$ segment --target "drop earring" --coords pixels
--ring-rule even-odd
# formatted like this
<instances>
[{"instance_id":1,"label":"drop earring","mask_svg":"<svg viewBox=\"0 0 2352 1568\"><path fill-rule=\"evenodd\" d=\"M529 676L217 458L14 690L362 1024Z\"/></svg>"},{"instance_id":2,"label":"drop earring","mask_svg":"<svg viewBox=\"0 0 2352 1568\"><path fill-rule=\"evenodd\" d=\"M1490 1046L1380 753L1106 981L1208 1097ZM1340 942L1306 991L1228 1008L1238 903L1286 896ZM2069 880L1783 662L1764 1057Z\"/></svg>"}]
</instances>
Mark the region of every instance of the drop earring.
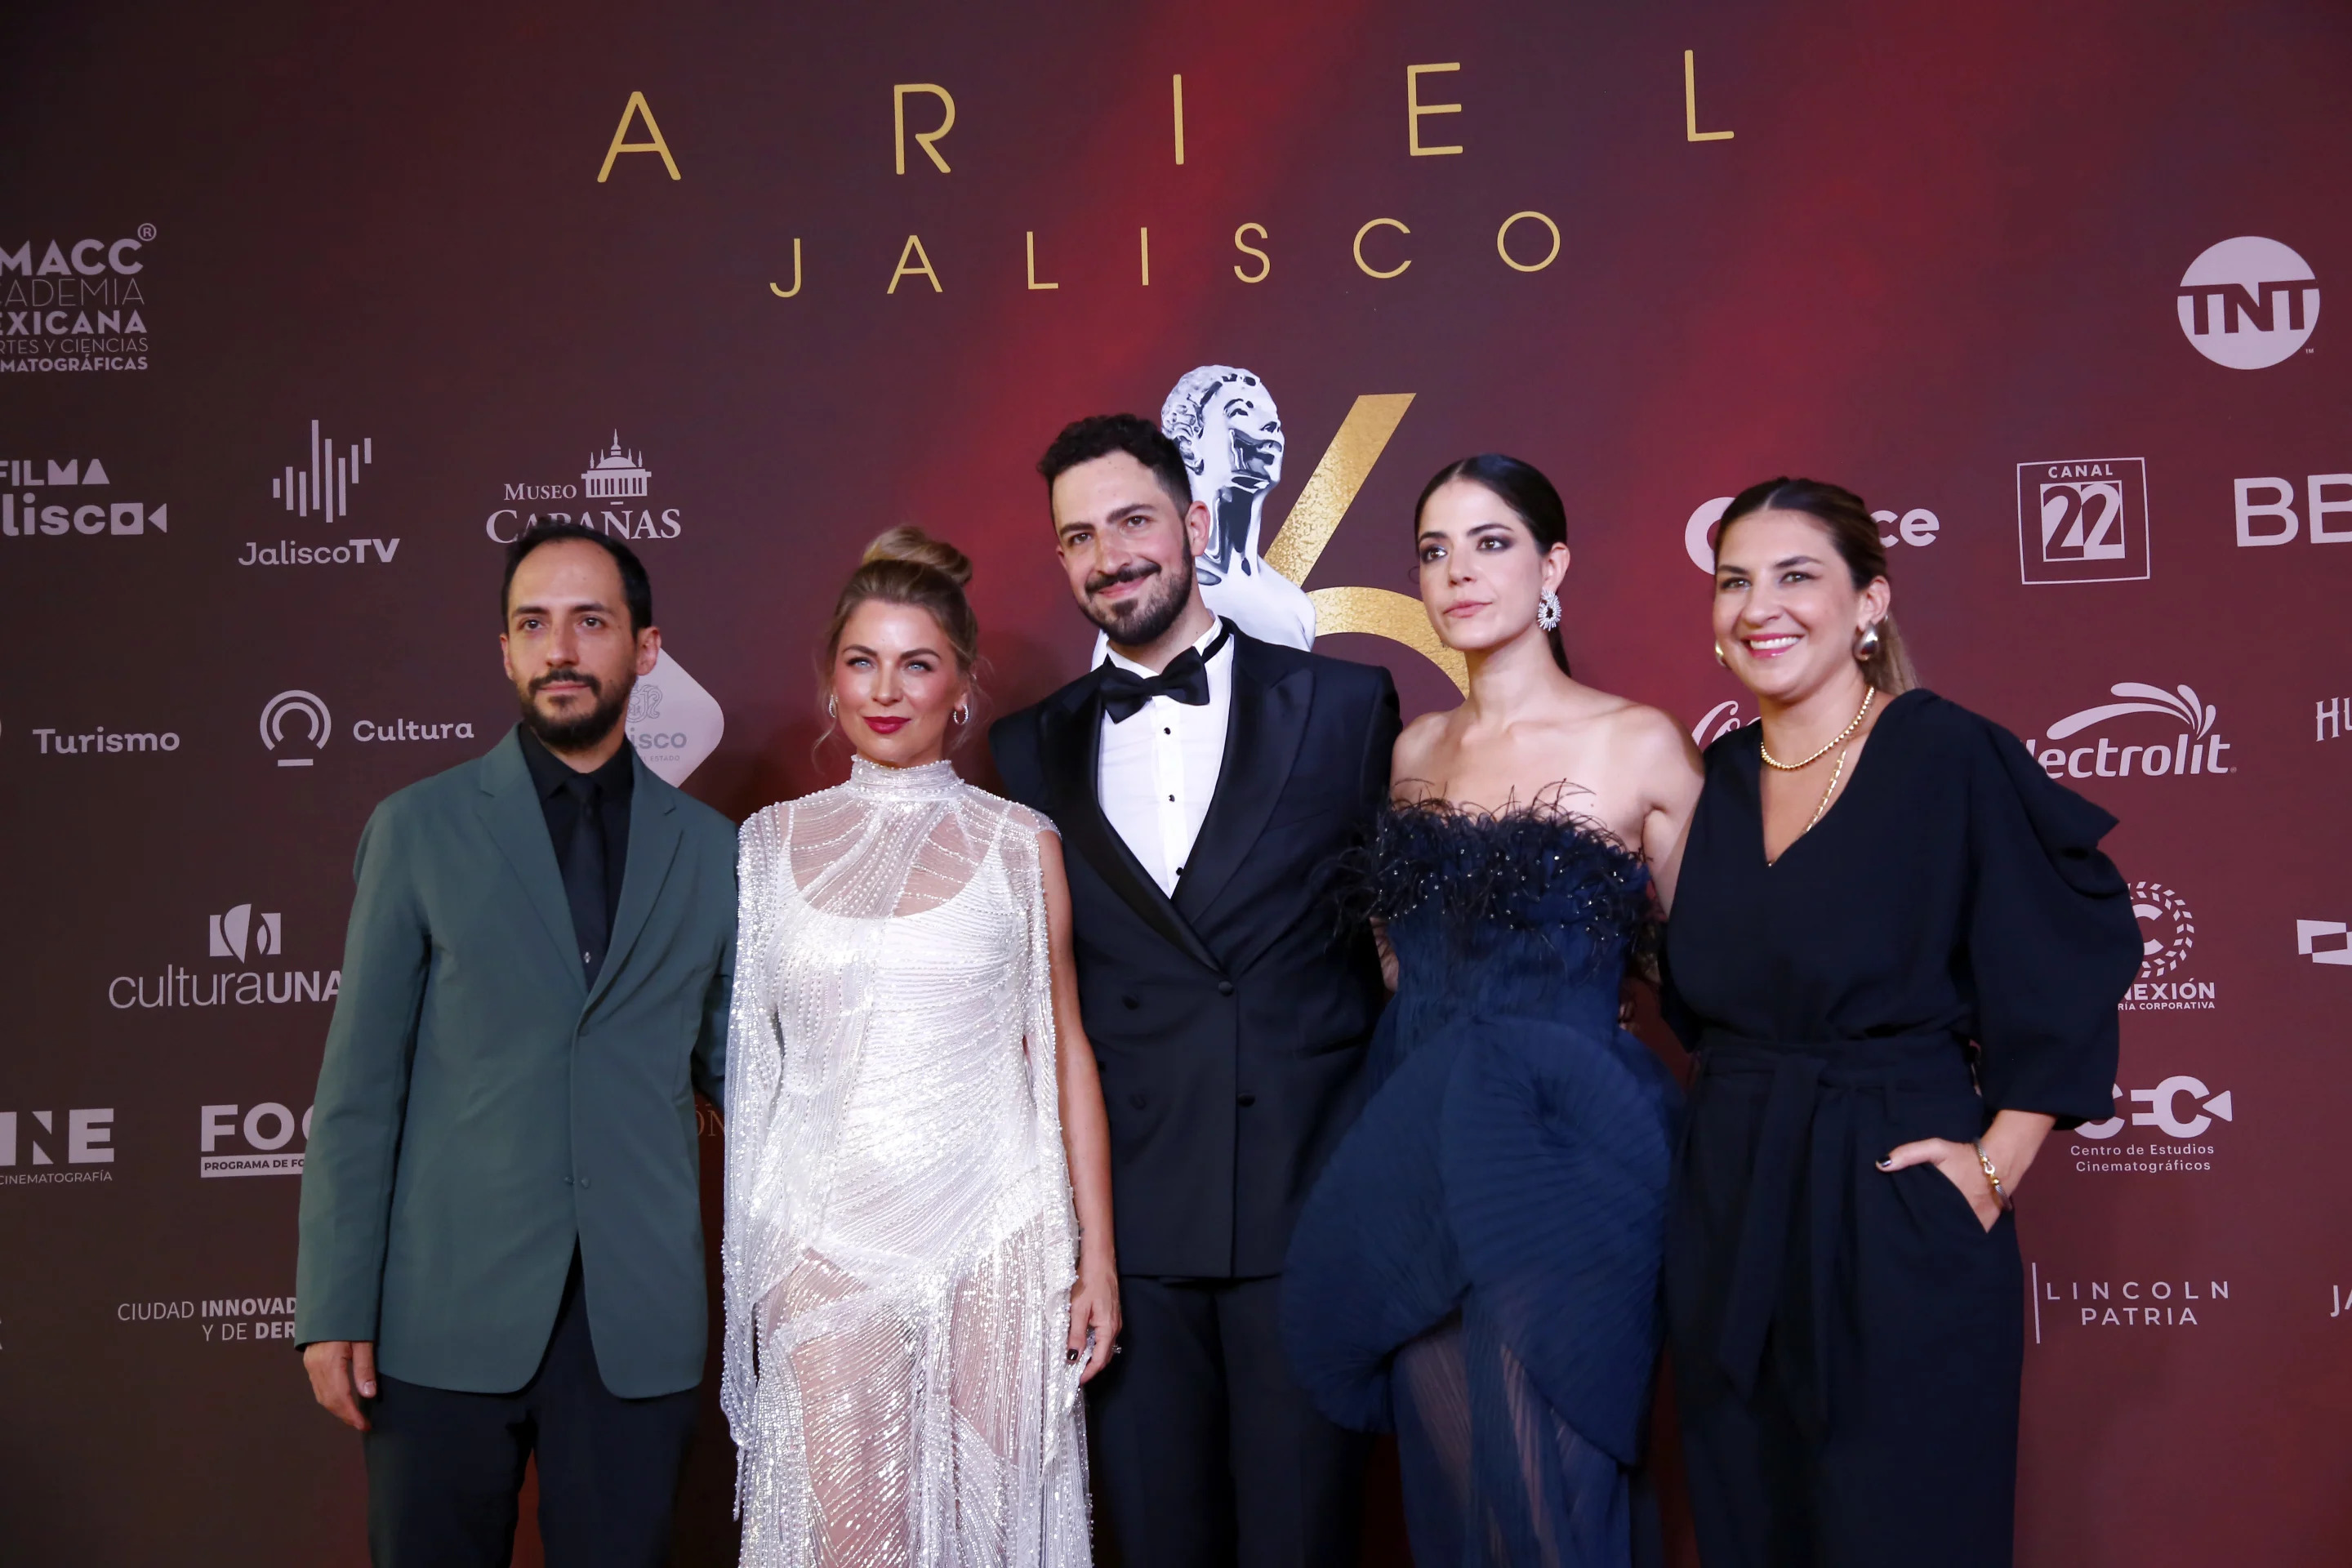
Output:
<instances>
[{"instance_id":1,"label":"drop earring","mask_svg":"<svg viewBox=\"0 0 2352 1568\"><path fill-rule=\"evenodd\" d=\"M1556 592L1547 589L1540 595L1536 620L1538 628L1546 632L1552 632L1559 626L1561 616L1561 605Z\"/></svg>"},{"instance_id":2,"label":"drop earring","mask_svg":"<svg viewBox=\"0 0 2352 1568\"><path fill-rule=\"evenodd\" d=\"M826 707L829 718L837 720L838 716L837 711L836 698L832 695L828 695Z\"/></svg>"},{"instance_id":3,"label":"drop earring","mask_svg":"<svg viewBox=\"0 0 2352 1568\"><path fill-rule=\"evenodd\" d=\"M1722 647L1718 641L1714 646L1713 650L1715 658L1719 667L1727 668L1727 660Z\"/></svg>"},{"instance_id":4,"label":"drop earring","mask_svg":"<svg viewBox=\"0 0 2352 1568\"><path fill-rule=\"evenodd\" d=\"M1858 662L1866 662L1877 655L1882 646L1882 637L1877 623L1873 623L1858 637L1854 649L1854 656Z\"/></svg>"}]
</instances>

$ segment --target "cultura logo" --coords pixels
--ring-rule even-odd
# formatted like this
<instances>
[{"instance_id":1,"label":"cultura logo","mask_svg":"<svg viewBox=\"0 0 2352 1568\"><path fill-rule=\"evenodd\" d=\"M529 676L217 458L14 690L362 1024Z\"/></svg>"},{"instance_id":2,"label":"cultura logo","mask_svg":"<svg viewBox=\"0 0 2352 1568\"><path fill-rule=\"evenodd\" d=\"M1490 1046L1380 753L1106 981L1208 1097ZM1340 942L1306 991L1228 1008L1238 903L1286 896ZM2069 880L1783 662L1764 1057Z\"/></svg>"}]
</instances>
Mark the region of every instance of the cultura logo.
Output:
<instances>
[{"instance_id":1,"label":"cultura logo","mask_svg":"<svg viewBox=\"0 0 2352 1568\"><path fill-rule=\"evenodd\" d=\"M506 504L488 514L484 531L494 542L509 543L534 525L573 521L630 542L678 538L684 530L680 508L655 508L647 502L652 477L641 451L625 447L616 429L607 448L590 453L577 480L505 484L501 498ZM578 509L539 510L520 503L586 502Z\"/></svg>"},{"instance_id":2,"label":"cultura logo","mask_svg":"<svg viewBox=\"0 0 2352 1568\"><path fill-rule=\"evenodd\" d=\"M2048 727L2049 742L2068 741L2083 731L2130 715L2154 715L2176 721L2182 729L2171 740L2120 745L2102 735L2094 744L2042 749L2041 738L2028 738L2026 747L2051 778L2124 777L2137 773L2148 777L2228 773L2237 770L2221 760L2231 745L2215 731L2217 708L2201 702L2195 690L2184 683L2171 691L2143 683L2121 682L2110 688L2111 694L2124 700L2089 708L2064 717Z\"/></svg>"},{"instance_id":3,"label":"cultura logo","mask_svg":"<svg viewBox=\"0 0 2352 1568\"><path fill-rule=\"evenodd\" d=\"M2296 924L2296 952L2317 964L2352 967L2352 929L2346 921L2297 920Z\"/></svg>"},{"instance_id":4,"label":"cultura logo","mask_svg":"<svg viewBox=\"0 0 2352 1568\"><path fill-rule=\"evenodd\" d=\"M2146 580L2152 574L2145 460L2133 458L2024 463L2017 466L2021 578L2027 584Z\"/></svg>"},{"instance_id":5,"label":"cultura logo","mask_svg":"<svg viewBox=\"0 0 2352 1568\"><path fill-rule=\"evenodd\" d=\"M2137 881L2130 888L2133 909L2143 936L2143 962L2137 980L2119 1006L2126 1011L2210 1010L2217 1005L2216 984L2179 975L2195 944L2195 922L2189 906L2176 891L2155 882Z\"/></svg>"},{"instance_id":6,"label":"cultura logo","mask_svg":"<svg viewBox=\"0 0 2352 1568\"><path fill-rule=\"evenodd\" d=\"M2217 364L2244 370L2265 368L2284 361L2305 346L2318 321L2321 293L2312 268L2294 250L2273 239L2247 236L2227 239L2207 249L2190 264L2177 291L2177 312L2183 333L2200 353Z\"/></svg>"},{"instance_id":7,"label":"cultura logo","mask_svg":"<svg viewBox=\"0 0 2352 1568\"><path fill-rule=\"evenodd\" d=\"M233 957L242 962L247 956L248 942L257 955L273 955L282 953L281 915L277 912L264 912L256 926L252 904L245 903L210 917L209 955L213 957Z\"/></svg>"},{"instance_id":8,"label":"cultura logo","mask_svg":"<svg viewBox=\"0 0 2352 1568\"><path fill-rule=\"evenodd\" d=\"M114 496L58 495L58 490L111 489L112 479L100 458L61 460L47 458L0 458L0 537L122 537L170 531L167 503L117 500Z\"/></svg>"},{"instance_id":9,"label":"cultura logo","mask_svg":"<svg viewBox=\"0 0 2352 1568\"><path fill-rule=\"evenodd\" d=\"M79 1108L64 1110L0 1111L0 1185L111 1180L110 1172L72 1171L73 1167L111 1164L116 1157L111 1141L115 1111L110 1108Z\"/></svg>"},{"instance_id":10,"label":"cultura logo","mask_svg":"<svg viewBox=\"0 0 2352 1568\"><path fill-rule=\"evenodd\" d=\"M315 695L304 690L288 690L275 696L264 706L259 723L260 737L266 749L275 752L281 743L294 745L287 732L290 720L299 730L304 742L314 751L322 750L331 733L331 718L326 703ZM278 767L310 767L316 759L308 756L291 755L276 758Z\"/></svg>"}]
</instances>

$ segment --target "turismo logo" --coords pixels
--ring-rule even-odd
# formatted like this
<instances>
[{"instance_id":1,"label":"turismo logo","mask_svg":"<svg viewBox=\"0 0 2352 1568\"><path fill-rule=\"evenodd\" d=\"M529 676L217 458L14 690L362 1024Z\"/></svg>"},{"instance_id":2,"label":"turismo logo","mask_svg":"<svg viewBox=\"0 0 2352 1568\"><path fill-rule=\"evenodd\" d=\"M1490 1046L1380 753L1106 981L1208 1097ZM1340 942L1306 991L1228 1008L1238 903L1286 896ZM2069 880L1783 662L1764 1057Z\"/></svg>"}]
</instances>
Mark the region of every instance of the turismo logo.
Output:
<instances>
[{"instance_id":1,"label":"turismo logo","mask_svg":"<svg viewBox=\"0 0 2352 1568\"><path fill-rule=\"evenodd\" d=\"M2152 574L2144 458L2134 458L2024 463L2017 466L2021 578L2027 584L2147 580Z\"/></svg>"},{"instance_id":2,"label":"turismo logo","mask_svg":"<svg viewBox=\"0 0 2352 1568\"><path fill-rule=\"evenodd\" d=\"M673 786L679 785L716 749L724 732L723 712L715 699L663 648L652 673L639 679L632 691L625 725L629 739L649 769Z\"/></svg>"},{"instance_id":3,"label":"turismo logo","mask_svg":"<svg viewBox=\"0 0 2352 1568\"><path fill-rule=\"evenodd\" d=\"M154 226L142 223L130 237L20 240L12 247L0 238L0 373L145 371L149 348L142 276L146 268L145 247L157 238Z\"/></svg>"},{"instance_id":4,"label":"turismo logo","mask_svg":"<svg viewBox=\"0 0 2352 1568\"><path fill-rule=\"evenodd\" d=\"M529 528L541 523L577 522L625 541L674 540L684 531L680 508L656 506L651 498L652 476L640 451L624 447L616 429L606 450L591 453L578 478L540 482L505 484L500 505L485 519L486 536L500 544L510 543ZM539 510L540 502L556 503L551 510Z\"/></svg>"},{"instance_id":5,"label":"turismo logo","mask_svg":"<svg viewBox=\"0 0 2352 1568\"><path fill-rule=\"evenodd\" d=\"M2232 1091L2215 1092L2193 1075L2179 1074L2163 1079L2154 1088L2130 1090L2127 1100L2137 1109L2074 1129L2069 1151L2077 1172L2087 1173L2209 1173L2216 1146L2206 1140L2217 1123L2235 1121ZM2153 1128L2164 1137L2146 1136L2145 1141L2116 1142L2128 1128ZM2119 1101L2126 1096L2119 1085L2112 1091Z\"/></svg>"},{"instance_id":6,"label":"turismo logo","mask_svg":"<svg viewBox=\"0 0 2352 1568\"><path fill-rule=\"evenodd\" d=\"M2190 264L2177 291L2177 311L2182 331L2198 352L2219 365L2243 370L2265 368L2282 363L2305 346L2318 321L2321 293L2313 270L2295 251L2274 240L2249 236L2227 239L2208 248Z\"/></svg>"},{"instance_id":7,"label":"turismo logo","mask_svg":"<svg viewBox=\"0 0 2352 1568\"><path fill-rule=\"evenodd\" d=\"M111 491L112 479L100 458L0 458L0 480L7 487L0 492L0 537L122 537L170 531L166 503L118 500L111 494L89 495L90 489Z\"/></svg>"},{"instance_id":8,"label":"turismo logo","mask_svg":"<svg viewBox=\"0 0 2352 1568\"><path fill-rule=\"evenodd\" d=\"M2036 1263L2029 1283L2034 1310L2035 1343L2042 1343L2046 1321L2052 1332L2065 1325L2087 1329L2158 1329L2203 1326L2199 1312L2210 1315L2231 1300L2231 1284L2227 1279L2064 1279L2041 1276Z\"/></svg>"},{"instance_id":9,"label":"turismo logo","mask_svg":"<svg viewBox=\"0 0 2352 1568\"><path fill-rule=\"evenodd\" d=\"M331 1002L340 993L340 970L291 970L196 971L170 963L153 974L119 975L108 983L109 1003L117 1010ZM284 950L283 917L278 912L255 913L252 904L243 903L208 917L206 956L243 963L250 959L281 957Z\"/></svg>"},{"instance_id":10,"label":"turismo logo","mask_svg":"<svg viewBox=\"0 0 2352 1568\"><path fill-rule=\"evenodd\" d=\"M1922 507L1904 510L1876 510L1871 515L1880 524L1882 546L1890 550L1902 546L1924 547L1935 544L1940 534L1940 520L1937 513ZM1703 503L1686 519L1684 538L1686 553L1696 567L1711 574L1714 570L1712 531L1734 497L1720 495Z\"/></svg>"},{"instance_id":11,"label":"turismo logo","mask_svg":"<svg viewBox=\"0 0 2352 1568\"><path fill-rule=\"evenodd\" d=\"M176 752L181 746L181 737L174 731L110 730L102 724L87 732L62 731L53 727L36 727L29 731L36 740L38 755L78 755L165 752Z\"/></svg>"},{"instance_id":12,"label":"turismo logo","mask_svg":"<svg viewBox=\"0 0 2352 1568\"><path fill-rule=\"evenodd\" d=\"M87 1168L110 1165L116 1160L112 1136L115 1110L110 1108L78 1108L66 1110L0 1110L0 1187L111 1181L111 1172Z\"/></svg>"},{"instance_id":13,"label":"turismo logo","mask_svg":"<svg viewBox=\"0 0 2352 1568\"><path fill-rule=\"evenodd\" d=\"M363 437L356 442L323 434L320 419L310 422L307 457L286 464L269 479L269 493L291 517L333 524L348 520L352 507L352 493L373 461L373 437ZM289 539L266 542L248 540L236 563L250 566L312 566L389 564L398 553L401 539L365 537L328 544Z\"/></svg>"},{"instance_id":14,"label":"turismo logo","mask_svg":"<svg viewBox=\"0 0 2352 1568\"><path fill-rule=\"evenodd\" d=\"M2275 477L2241 478L2233 480L2236 542L2241 547L2262 547L2288 544L2304 535L2306 519L2311 543L2352 542L2352 523L2332 521L2352 512L2352 473L2307 474L2302 497L2289 479ZM2296 501L2306 497L2306 513L2298 516Z\"/></svg>"},{"instance_id":15,"label":"turismo logo","mask_svg":"<svg viewBox=\"0 0 2352 1568\"><path fill-rule=\"evenodd\" d=\"M261 1102L244 1109L234 1103L202 1106L199 1112L199 1174L202 1178L301 1175L305 1151L288 1147L299 1133L305 1146L310 1132L311 1110L307 1108L299 1118L282 1102Z\"/></svg>"},{"instance_id":16,"label":"turismo logo","mask_svg":"<svg viewBox=\"0 0 2352 1568\"><path fill-rule=\"evenodd\" d=\"M259 721L259 731L264 748L275 753L283 744L291 754L276 757L278 767L310 767L316 758L299 753L305 744L313 752L323 750L331 733L331 714L323 700L306 690L281 691L266 704Z\"/></svg>"},{"instance_id":17,"label":"turismo logo","mask_svg":"<svg viewBox=\"0 0 2352 1568\"><path fill-rule=\"evenodd\" d=\"M2352 967L2352 928L2346 921L2297 920L2296 924L2296 952L2316 964Z\"/></svg>"},{"instance_id":18,"label":"turismo logo","mask_svg":"<svg viewBox=\"0 0 2352 1568\"><path fill-rule=\"evenodd\" d=\"M2231 744L2216 732L2217 708L2201 702L2194 689L2184 683L2170 691L2144 683L2121 682L2109 689L2120 700L2076 711L2049 725L2046 737L2051 742L2070 741L2081 733L2131 716L2153 715L2179 725L2177 735L2120 745L2104 734L2092 743L2043 748L2041 737L2027 739L2026 747L2052 779L2133 776L2174 777L2234 773L2236 766L2221 762Z\"/></svg>"},{"instance_id":19,"label":"turismo logo","mask_svg":"<svg viewBox=\"0 0 2352 1568\"><path fill-rule=\"evenodd\" d=\"M2130 895L2143 939L2143 962L2137 980L2118 1006L2125 1011L2212 1010L2217 1005L2215 982L2193 979L2179 973L2195 944L2195 922L2189 908L2179 894L2158 883L2140 881L2131 884Z\"/></svg>"}]
</instances>

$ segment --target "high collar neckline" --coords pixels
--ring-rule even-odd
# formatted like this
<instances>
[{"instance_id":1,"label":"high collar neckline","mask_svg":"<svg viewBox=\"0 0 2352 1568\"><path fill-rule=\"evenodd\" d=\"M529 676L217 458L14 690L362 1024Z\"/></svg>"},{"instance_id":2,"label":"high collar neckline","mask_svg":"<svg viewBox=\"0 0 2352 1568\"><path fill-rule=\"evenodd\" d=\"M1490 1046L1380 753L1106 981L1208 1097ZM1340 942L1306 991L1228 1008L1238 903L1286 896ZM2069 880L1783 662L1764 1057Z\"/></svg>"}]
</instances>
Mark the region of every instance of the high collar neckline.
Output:
<instances>
[{"instance_id":1,"label":"high collar neckline","mask_svg":"<svg viewBox=\"0 0 2352 1568\"><path fill-rule=\"evenodd\" d=\"M957 793L964 786L950 762L945 760L912 767L895 767L875 763L860 754L853 756L847 787L857 795L886 802L940 800Z\"/></svg>"}]
</instances>

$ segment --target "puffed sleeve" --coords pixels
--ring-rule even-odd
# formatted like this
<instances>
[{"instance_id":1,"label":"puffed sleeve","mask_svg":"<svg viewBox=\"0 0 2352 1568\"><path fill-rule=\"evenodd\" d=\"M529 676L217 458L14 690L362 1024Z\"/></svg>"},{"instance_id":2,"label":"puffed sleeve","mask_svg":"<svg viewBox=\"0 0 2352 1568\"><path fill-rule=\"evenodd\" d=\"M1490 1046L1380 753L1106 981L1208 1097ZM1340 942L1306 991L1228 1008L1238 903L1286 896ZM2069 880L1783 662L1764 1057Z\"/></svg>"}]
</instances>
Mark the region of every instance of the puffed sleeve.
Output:
<instances>
[{"instance_id":1,"label":"puffed sleeve","mask_svg":"<svg viewBox=\"0 0 2352 1568\"><path fill-rule=\"evenodd\" d=\"M1988 1107L2049 1113L2064 1128L2110 1116L2118 1053L2117 1005L2137 975L2143 950L2126 881L2097 844L2116 824L2108 813L2045 775L2013 733L1979 719L1969 778L1971 884L1968 921L1968 963L1973 985L1980 1085Z\"/></svg>"}]
</instances>

